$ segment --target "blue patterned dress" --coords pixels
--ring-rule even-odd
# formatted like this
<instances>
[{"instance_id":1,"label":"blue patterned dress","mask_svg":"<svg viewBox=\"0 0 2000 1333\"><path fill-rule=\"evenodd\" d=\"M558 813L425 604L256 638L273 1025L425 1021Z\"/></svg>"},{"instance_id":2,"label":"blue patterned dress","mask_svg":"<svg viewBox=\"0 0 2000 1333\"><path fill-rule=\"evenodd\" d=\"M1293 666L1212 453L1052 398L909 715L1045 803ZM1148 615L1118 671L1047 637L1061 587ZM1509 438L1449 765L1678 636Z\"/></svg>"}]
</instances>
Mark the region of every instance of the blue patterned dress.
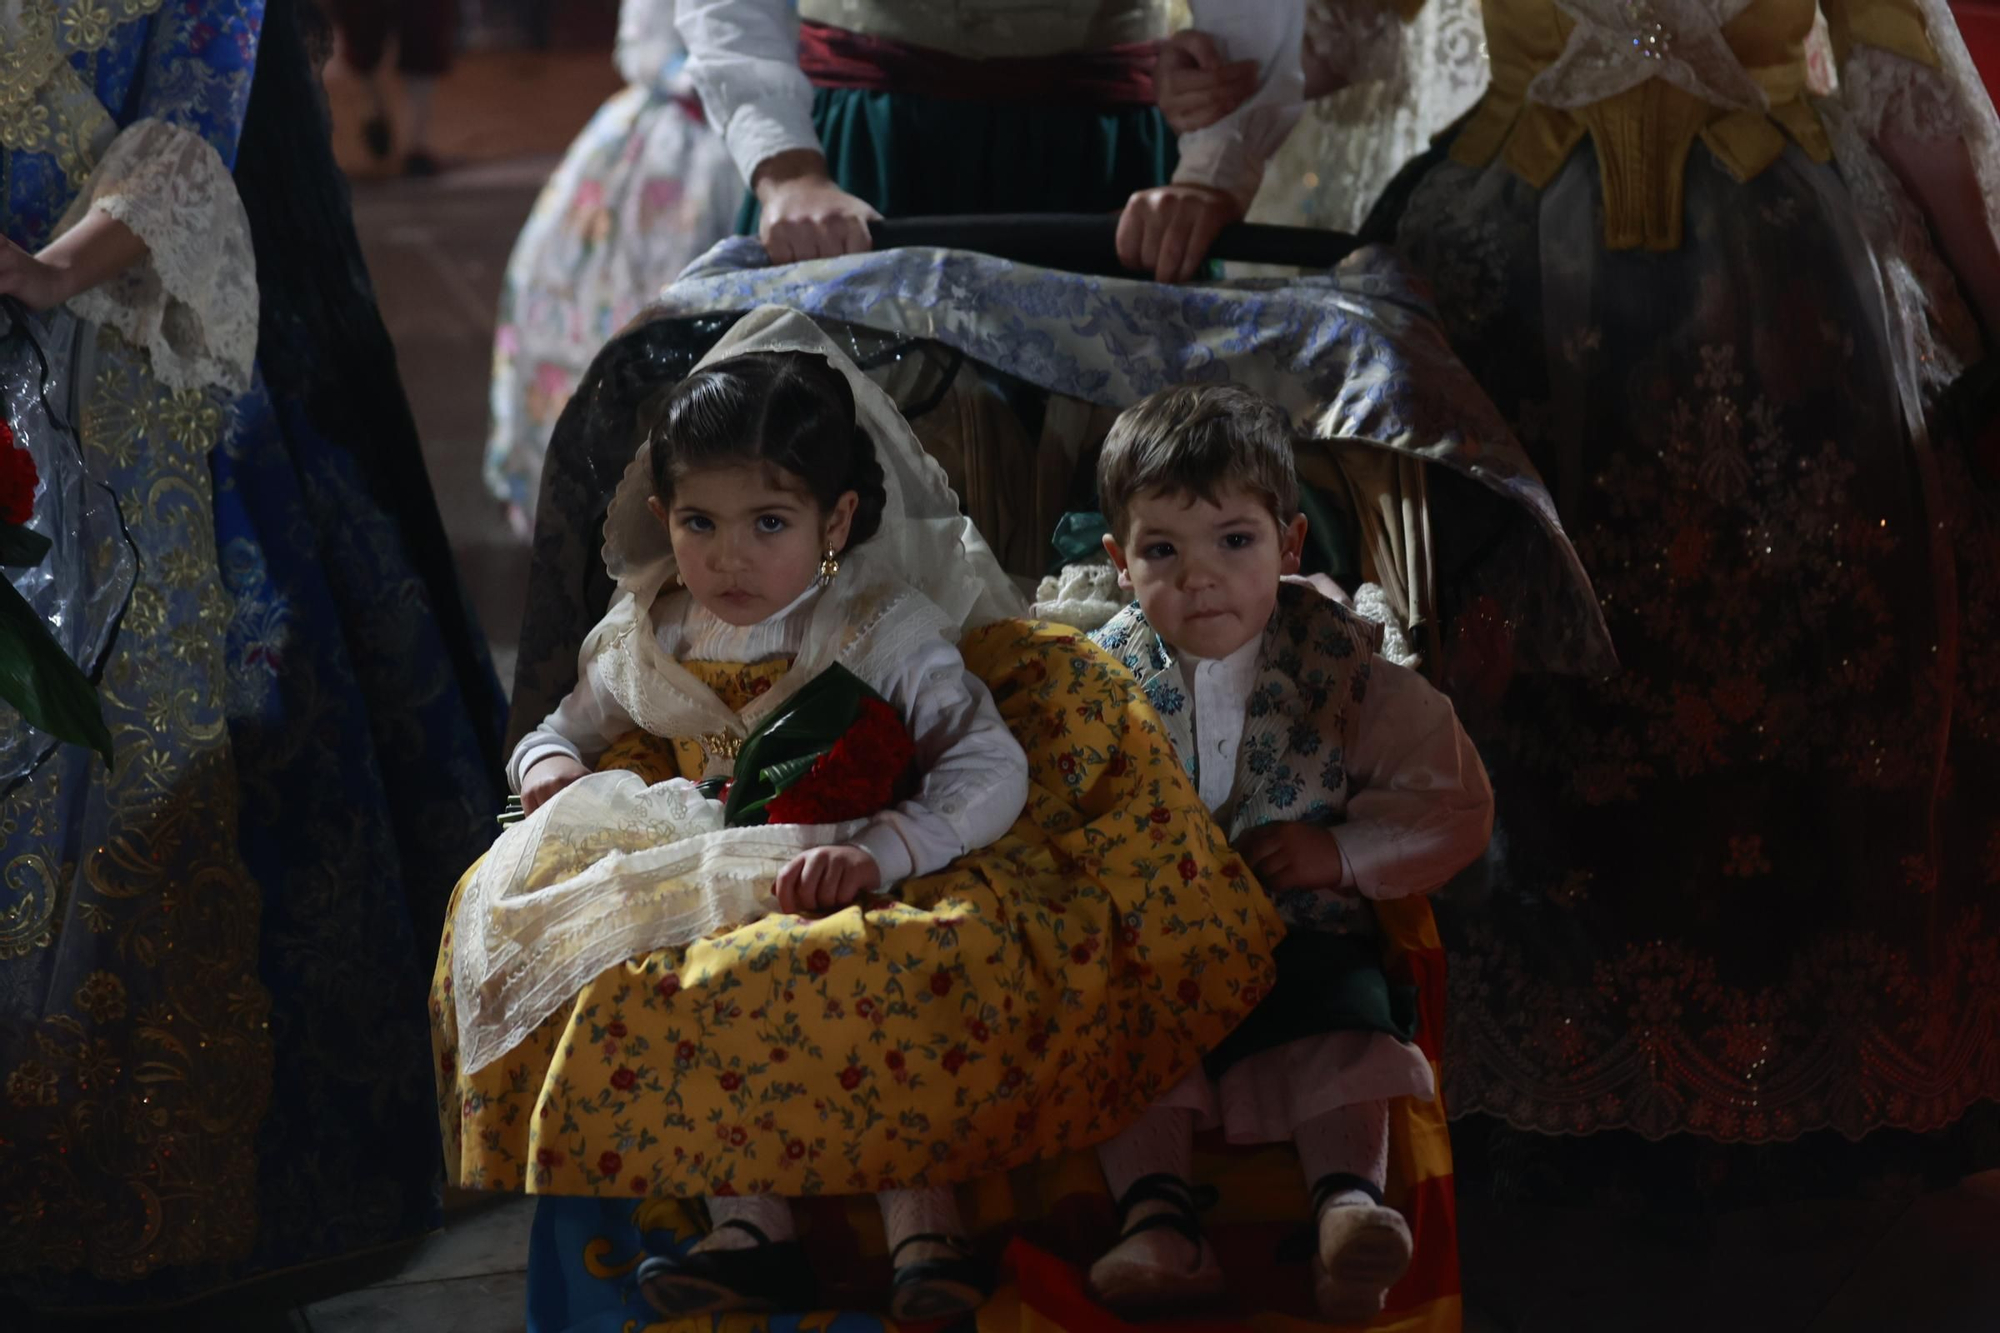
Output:
<instances>
[{"instance_id":1,"label":"blue patterned dress","mask_svg":"<svg viewBox=\"0 0 2000 1333\"><path fill-rule=\"evenodd\" d=\"M60 749L0 801L0 1116L0 1268L14 1297L43 1308L134 1306L185 1298L261 1273L393 1243L435 1225L440 1161L431 1123L424 984L445 900L457 871L486 845L496 807L501 695L458 589L333 163L293 0L24 0L20 31L0 32L0 228L31 251L47 242L105 146L70 131L76 89L87 87L121 132L148 118L200 135L238 175L262 297L257 366L245 393L167 386L147 353L105 328L74 345L84 464L118 495L139 567L99 689L118 755L111 771L75 748ZM55 42L70 102L6 78Z\"/></svg>"}]
</instances>

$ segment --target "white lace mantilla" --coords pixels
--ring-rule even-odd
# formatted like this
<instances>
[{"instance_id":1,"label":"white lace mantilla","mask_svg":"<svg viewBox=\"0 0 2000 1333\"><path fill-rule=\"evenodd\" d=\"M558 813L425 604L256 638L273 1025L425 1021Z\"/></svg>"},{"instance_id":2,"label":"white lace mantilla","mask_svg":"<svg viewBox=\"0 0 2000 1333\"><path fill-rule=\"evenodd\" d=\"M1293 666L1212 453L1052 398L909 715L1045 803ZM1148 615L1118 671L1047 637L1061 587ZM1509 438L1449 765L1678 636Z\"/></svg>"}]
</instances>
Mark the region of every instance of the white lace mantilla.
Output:
<instances>
[{"instance_id":1,"label":"white lace mantilla","mask_svg":"<svg viewBox=\"0 0 2000 1333\"><path fill-rule=\"evenodd\" d=\"M80 318L110 326L149 355L155 375L171 389L193 389L214 385L239 393L249 387L258 334L258 294L248 220L231 175L213 146L188 130L150 118L135 123L113 138L59 227L66 232L90 212L102 212L128 227L147 247L148 257L115 277L71 299L70 307Z\"/></svg>"}]
</instances>

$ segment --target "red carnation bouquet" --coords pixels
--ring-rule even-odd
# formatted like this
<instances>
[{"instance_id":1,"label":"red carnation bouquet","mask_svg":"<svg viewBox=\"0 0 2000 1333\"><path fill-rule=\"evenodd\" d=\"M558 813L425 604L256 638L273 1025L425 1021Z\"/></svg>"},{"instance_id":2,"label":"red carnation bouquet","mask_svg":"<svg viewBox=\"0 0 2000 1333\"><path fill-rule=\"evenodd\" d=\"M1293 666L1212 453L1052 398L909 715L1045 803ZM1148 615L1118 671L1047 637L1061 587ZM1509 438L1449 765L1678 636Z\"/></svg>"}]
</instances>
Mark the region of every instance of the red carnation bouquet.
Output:
<instances>
[{"instance_id":1,"label":"red carnation bouquet","mask_svg":"<svg viewBox=\"0 0 2000 1333\"><path fill-rule=\"evenodd\" d=\"M60 740L88 745L111 762L111 743L92 684L51 634L47 624L9 580L0 577L0 698L13 706L30 725ZM19 445L13 426L0 417L0 568L34 568L49 554L51 540L25 526L32 518L40 479L33 455Z\"/></svg>"},{"instance_id":2,"label":"red carnation bouquet","mask_svg":"<svg viewBox=\"0 0 2000 1333\"><path fill-rule=\"evenodd\" d=\"M731 827L769 823L817 825L867 818L889 807L908 793L915 745L898 711L838 663L817 675L781 710L744 741L736 763L736 776L725 793L725 823Z\"/></svg>"}]
</instances>

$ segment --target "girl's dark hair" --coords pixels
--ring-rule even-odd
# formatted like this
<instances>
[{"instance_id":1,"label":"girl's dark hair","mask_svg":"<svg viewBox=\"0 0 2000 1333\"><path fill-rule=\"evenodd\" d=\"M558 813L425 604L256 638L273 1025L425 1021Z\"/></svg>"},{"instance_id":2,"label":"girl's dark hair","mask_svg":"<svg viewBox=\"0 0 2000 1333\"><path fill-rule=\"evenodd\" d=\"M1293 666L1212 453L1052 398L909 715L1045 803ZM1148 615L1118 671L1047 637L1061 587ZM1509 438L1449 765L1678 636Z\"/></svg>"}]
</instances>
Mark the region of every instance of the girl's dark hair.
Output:
<instances>
[{"instance_id":1,"label":"girl's dark hair","mask_svg":"<svg viewBox=\"0 0 2000 1333\"><path fill-rule=\"evenodd\" d=\"M878 530L886 498L884 474L871 439L857 423L852 386L822 355L774 350L732 357L699 369L671 389L653 411L641 414L651 445L652 485L663 502L671 502L675 480L699 469L760 462L801 479L823 512L830 509L844 492L851 490L859 497L846 548L862 544Z\"/></svg>"}]
</instances>

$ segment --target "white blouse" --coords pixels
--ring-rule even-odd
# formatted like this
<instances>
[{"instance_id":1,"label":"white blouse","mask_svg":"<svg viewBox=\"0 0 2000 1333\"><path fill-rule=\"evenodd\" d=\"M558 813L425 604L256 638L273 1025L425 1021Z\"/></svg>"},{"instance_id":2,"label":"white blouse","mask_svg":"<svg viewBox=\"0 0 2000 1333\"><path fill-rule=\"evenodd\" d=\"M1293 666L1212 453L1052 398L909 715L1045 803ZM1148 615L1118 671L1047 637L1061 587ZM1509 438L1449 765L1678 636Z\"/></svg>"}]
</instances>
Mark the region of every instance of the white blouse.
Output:
<instances>
[{"instance_id":1,"label":"white blouse","mask_svg":"<svg viewBox=\"0 0 2000 1333\"><path fill-rule=\"evenodd\" d=\"M869 852L880 868L884 885L937 871L968 851L991 844L1009 830L1025 806L1029 789L1026 755L1006 727L985 684L969 672L955 646L939 637L900 662L892 679L870 682L903 717L915 743L915 761L922 778L914 797L875 816L851 842ZM658 601L653 614L660 651L678 661L720 661L746 664L799 654L820 588L815 584L784 610L747 628L732 626L707 612L683 590ZM589 767L636 724L606 688L593 657L582 660L579 683L540 726L518 744L508 766L509 785L518 793L530 769L545 759L563 755Z\"/></svg>"},{"instance_id":2,"label":"white blouse","mask_svg":"<svg viewBox=\"0 0 2000 1333\"><path fill-rule=\"evenodd\" d=\"M1350 788L1344 821L1334 829L1343 864L1342 885L1373 901L1431 893L1481 854L1492 832L1492 790L1475 746L1460 726L1451 703L1417 673L1377 655L1372 659L1354 744L1344 757ZM1232 799L1250 692L1258 673L1261 635L1226 659L1182 659L1181 670L1192 703L1199 793L1205 805L1218 811Z\"/></svg>"},{"instance_id":3,"label":"white blouse","mask_svg":"<svg viewBox=\"0 0 2000 1333\"><path fill-rule=\"evenodd\" d=\"M686 70L695 83L711 124L719 129L746 182L763 161L784 151L821 148L810 118L813 89L797 65L797 18L787 0L680 0L676 23L690 55ZM1304 6L1295 0L1191 0L1194 27L1214 37L1227 60L1255 59L1261 64L1259 90L1237 110L1213 126L1180 137L1175 183L1206 185L1231 192L1247 209L1261 182L1265 162L1282 144L1303 112L1302 42Z\"/></svg>"}]
</instances>

